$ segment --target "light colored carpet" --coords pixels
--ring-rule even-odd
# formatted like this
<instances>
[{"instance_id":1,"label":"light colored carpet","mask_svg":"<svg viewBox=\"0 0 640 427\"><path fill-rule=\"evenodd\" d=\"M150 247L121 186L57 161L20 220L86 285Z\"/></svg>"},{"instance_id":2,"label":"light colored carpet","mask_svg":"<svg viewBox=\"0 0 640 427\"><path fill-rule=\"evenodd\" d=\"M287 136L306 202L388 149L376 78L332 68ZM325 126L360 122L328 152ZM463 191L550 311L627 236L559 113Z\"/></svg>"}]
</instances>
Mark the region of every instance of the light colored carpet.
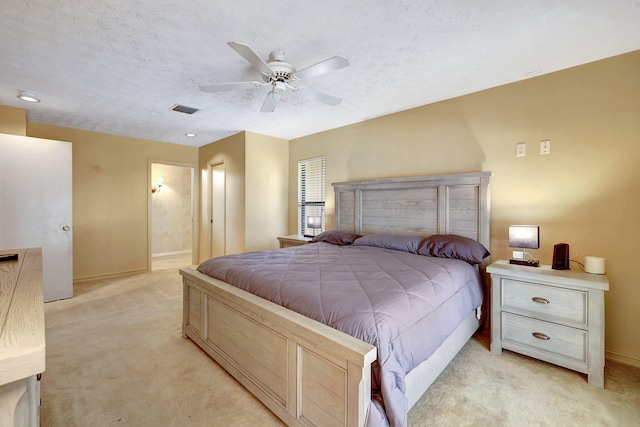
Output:
<instances>
[{"instance_id":1,"label":"light colored carpet","mask_svg":"<svg viewBox=\"0 0 640 427\"><path fill-rule=\"evenodd\" d=\"M178 271L172 268L107 280L99 280L75 285L75 298L45 304L47 363L41 386L41 425L49 426L281 426L280 421L192 342L181 337L182 287ZM509 352L497 357L488 351L488 338L485 332L471 340L409 413L409 426L459 426L470 425L517 426L640 426L640 370L612 362L607 362L604 391L587 385L584 375Z\"/></svg>"},{"instance_id":2,"label":"light colored carpet","mask_svg":"<svg viewBox=\"0 0 640 427\"><path fill-rule=\"evenodd\" d=\"M151 261L151 270L155 271L165 269L178 269L192 262L192 256L191 251L187 253L183 253L167 255L157 256L152 256Z\"/></svg>"}]
</instances>

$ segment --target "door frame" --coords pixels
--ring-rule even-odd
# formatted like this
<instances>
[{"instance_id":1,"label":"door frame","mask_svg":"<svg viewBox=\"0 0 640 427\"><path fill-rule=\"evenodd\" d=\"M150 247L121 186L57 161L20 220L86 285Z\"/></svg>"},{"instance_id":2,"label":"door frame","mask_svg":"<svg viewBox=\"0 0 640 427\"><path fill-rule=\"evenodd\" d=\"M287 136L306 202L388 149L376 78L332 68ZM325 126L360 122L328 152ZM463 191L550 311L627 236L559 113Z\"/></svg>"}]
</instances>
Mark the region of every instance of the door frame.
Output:
<instances>
[{"instance_id":1,"label":"door frame","mask_svg":"<svg viewBox=\"0 0 640 427\"><path fill-rule=\"evenodd\" d=\"M223 240L222 244L223 248L223 254L226 254L226 233L227 209L226 186L226 180L227 176L226 171L226 165L223 159L222 161L215 161L207 162L207 172L208 176L206 185L208 186L206 206L207 206L206 219L208 234L207 240L208 244L208 251L207 258L210 258L213 248L213 202L214 204L213 195L214 188L213 181L213 170L215 167L222 166L224 177L223 187L224 191L223 200L224 216L223 220L224 224L223 229Z\"/></svg>"},{"instance_id":2,"label":"door frame","mask_svg":"<svg viewBox=\"0 0 640 427\"><path fill-rule=\"evenodd\" d=\"M199 258L198 254L199 230L199 222L197 204L199 189L199 183L196 174L199 165L192 163L177 162L162 160L148 159L148 168L147 197L148 201L147 216L147 271L152 271L152 265L152 194L151 189L152 183L152 164L158 164L191 168L191 212L192 234L192 264L197 264Z\"/></svg>"}]
</instances>

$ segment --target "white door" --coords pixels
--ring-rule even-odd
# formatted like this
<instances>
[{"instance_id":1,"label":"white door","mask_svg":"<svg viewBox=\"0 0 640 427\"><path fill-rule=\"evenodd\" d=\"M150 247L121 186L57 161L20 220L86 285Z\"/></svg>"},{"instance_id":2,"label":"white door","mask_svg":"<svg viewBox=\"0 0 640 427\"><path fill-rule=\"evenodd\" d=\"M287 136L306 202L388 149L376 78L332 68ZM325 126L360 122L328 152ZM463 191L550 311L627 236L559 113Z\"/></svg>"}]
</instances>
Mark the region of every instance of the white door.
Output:
<instances>
[{"instance_id":1,"label":"white door","mask_svg":"<svg viewBox=\"0 0 640 427\"><path fill-rule=\"evenodd\" d=\"M0 134L0 249L14 249L34 247L41 247L43 255L43 289L45 302L71 297L73 292L72 249L72 143L4 134Z\"/></svg>"},{"instance_id":2,"label":"white door","mask_svg":"<svg viewBox=\"0 0 640 427\"><path fill-rule=\"evenodd\" d=\"M211 257L215 257L225 255L225 168L224 164L210 165L211 185L210 183L211 195Z\"/></svg>"}]
</instances>

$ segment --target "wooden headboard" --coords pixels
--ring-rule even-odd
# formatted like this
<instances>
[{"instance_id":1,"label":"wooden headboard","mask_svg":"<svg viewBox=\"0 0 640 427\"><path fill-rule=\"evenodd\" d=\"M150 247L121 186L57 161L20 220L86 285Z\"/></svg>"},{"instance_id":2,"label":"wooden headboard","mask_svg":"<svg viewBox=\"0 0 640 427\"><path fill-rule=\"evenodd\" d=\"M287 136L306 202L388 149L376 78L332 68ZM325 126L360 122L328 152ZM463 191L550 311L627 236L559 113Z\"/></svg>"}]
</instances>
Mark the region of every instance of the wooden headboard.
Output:
<instances>
[{"instance_id":1,"label":"wooden headboard","mask_svg":"<svg viewBox=\"0 0 640 427\"><path fill-rule=\"evenodd\" d=\"M456 234L471 238L490 248L490 200L489 187L491 172L468 173L374 180L365 181L333 183L335 198L335 229L354 232L364 235L378 233L427 235L440 234Z\"/></svg>"}]
</instances>

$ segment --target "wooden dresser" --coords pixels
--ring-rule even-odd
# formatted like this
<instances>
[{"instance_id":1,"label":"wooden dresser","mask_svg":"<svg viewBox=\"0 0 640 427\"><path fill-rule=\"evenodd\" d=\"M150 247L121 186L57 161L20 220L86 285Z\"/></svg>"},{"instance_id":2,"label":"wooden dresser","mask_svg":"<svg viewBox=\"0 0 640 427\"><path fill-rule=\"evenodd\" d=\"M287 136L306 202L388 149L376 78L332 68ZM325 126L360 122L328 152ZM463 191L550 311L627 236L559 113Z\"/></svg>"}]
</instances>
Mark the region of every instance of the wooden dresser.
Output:
<instances>
[{"instance_id":1,"label":"wooden dresser","mask_svg":"<svg viewBox=\"0 0 640 427\"><path fill-rule=\"evenodd\" d=\"M491 352L500 354L503 348L587 374L589 384L602 388L604 384L604 292L610 288L606 275L596 275L577 270L554 270L549 266L534 267L513 265L501 260L486 267L492 278L491 320Z\"/></svg>"},{"instance_id":2,"label":"wooden dresser","mask_svg":"<svg viewBox=\"0 0 640 427\"><path fill-rule=\"evenodd\" d=\"M40 248L33 249L0 250L0 254L18 254L18 260L0 262L0 426L39 426L40 391L38 378L45 368L45 341L44 304L42 288L42 253Z\"/></svg>"}]
</instances>

